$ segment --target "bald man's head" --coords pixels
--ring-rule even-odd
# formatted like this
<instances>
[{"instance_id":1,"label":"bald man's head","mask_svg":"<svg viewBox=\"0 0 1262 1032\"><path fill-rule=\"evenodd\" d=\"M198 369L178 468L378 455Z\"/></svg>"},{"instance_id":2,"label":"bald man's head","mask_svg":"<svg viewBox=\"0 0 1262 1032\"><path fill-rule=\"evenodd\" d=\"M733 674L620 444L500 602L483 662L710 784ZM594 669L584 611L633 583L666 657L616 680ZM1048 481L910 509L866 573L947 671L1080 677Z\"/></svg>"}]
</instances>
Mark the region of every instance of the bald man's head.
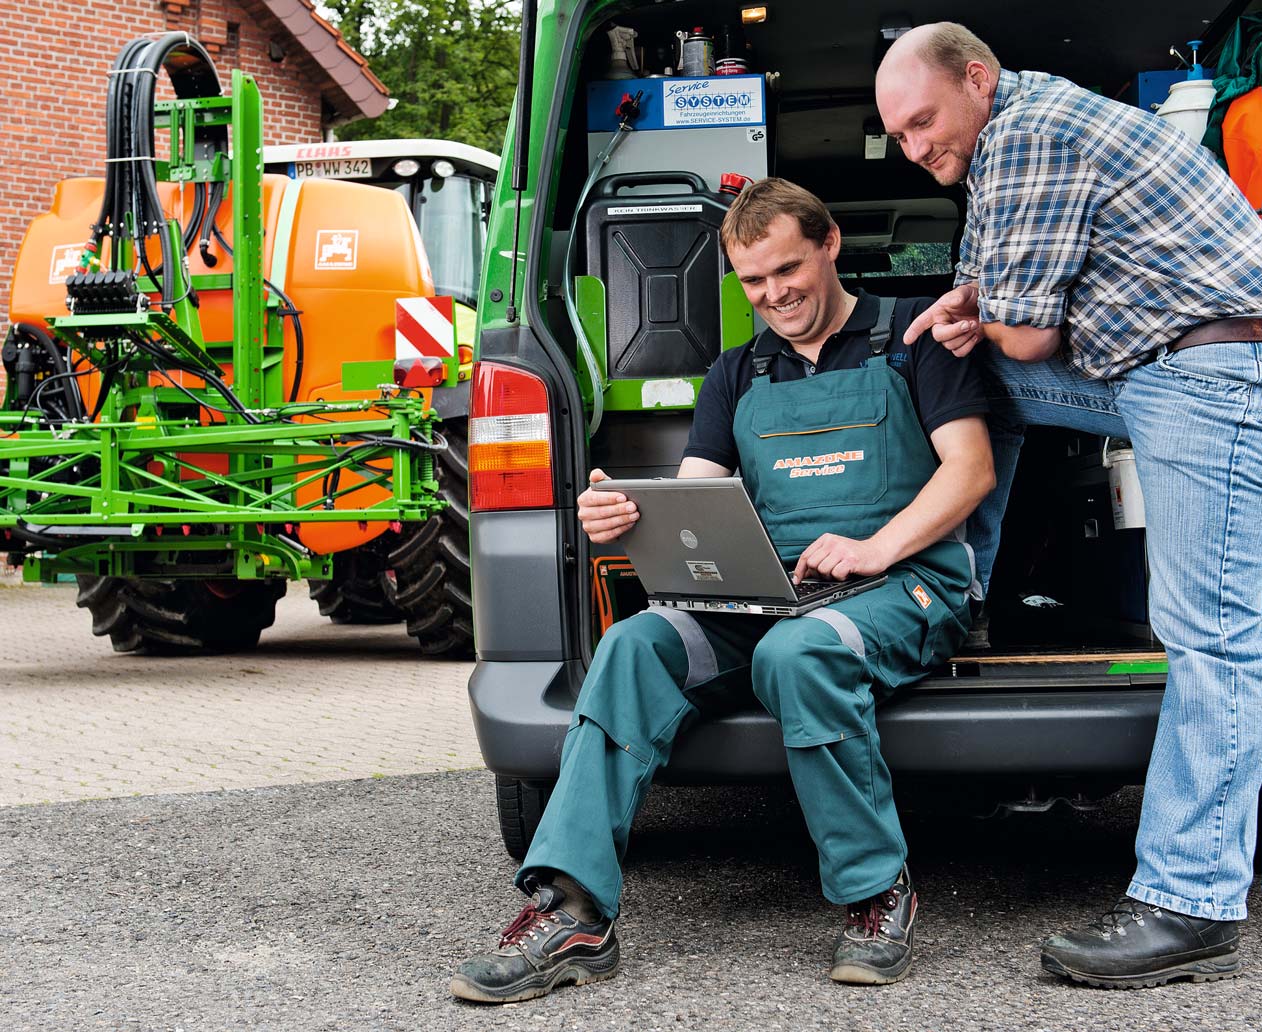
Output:
<instances>
[{"instance_id":1,"label":"bald man's head","mask_svg":"<svg viewBox=\"0 0 1262 1032\"><path fill-rule=\"evenodd\" d=\"M989 119L999 75L999 62L988 46L965 27L948 21L916 27L895 41L876 72L876 101L887 132L899 143L907 157L928 170L940 184L951 184L966 178L979 133Z\"/></svg>"}]
</instances>

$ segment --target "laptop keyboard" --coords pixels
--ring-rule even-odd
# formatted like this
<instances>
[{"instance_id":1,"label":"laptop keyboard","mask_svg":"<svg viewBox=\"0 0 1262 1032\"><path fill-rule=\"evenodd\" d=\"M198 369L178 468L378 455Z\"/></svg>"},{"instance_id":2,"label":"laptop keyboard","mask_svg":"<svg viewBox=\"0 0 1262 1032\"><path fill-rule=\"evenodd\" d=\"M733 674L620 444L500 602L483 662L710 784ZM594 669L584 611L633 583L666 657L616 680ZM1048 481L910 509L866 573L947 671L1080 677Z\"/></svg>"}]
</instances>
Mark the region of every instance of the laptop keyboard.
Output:
<instances>
[{"instance_id":1,"label":"laptop keyboard","mask_svg":"<svg viewBox=\"0 0 1262 1032\"><path fill-rule=\"evenodd\" d=\"M799 598L805 595L811 595L830 588L838 586L840 582L830 579L807 579L798 583L795 587L796 592Z\"/></svg>"}]
</instances>

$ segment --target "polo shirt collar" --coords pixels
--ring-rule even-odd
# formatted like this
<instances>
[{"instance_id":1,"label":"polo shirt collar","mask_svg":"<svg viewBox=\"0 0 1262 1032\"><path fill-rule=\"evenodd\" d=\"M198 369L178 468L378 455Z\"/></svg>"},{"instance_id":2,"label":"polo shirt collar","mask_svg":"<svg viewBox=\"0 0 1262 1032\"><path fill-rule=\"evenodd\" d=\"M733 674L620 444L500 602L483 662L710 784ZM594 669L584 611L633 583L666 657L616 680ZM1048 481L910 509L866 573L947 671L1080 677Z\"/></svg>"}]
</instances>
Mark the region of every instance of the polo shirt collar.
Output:
<instances>
[{"instance_id":1,"label":"polo shirt collar","mask_svg":"<svg viewBox=\"0 0 1262 1032\"><path fill-rule=\"evenodd\" d=\"M855 292L856 302L849 316L841 329L829 337L824 344L825 349L833 341L850 334L865 333L874 327L879 314L879 299L860 288ZM791 344L769 329L766 333L759 335L755 342L753 354L759 357L782 355L801 360L801 356L794 350Z\"/></svg>"}]
</instances>

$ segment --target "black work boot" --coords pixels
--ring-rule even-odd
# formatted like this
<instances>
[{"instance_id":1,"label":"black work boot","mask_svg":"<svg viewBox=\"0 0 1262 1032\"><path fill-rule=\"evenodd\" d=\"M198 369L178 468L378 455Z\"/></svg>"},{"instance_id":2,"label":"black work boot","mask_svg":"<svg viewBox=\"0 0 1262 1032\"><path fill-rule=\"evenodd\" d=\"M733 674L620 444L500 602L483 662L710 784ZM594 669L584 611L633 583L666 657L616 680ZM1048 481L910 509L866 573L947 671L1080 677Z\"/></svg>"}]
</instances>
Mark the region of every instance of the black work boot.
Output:
<instances>
[{"instance_id":1,"label":"black work boot","mask_svg":"<svg viewBox=\"0 0 1262 1032\"><path fill-rule=\"evenodd\" d=\"M1051 937L1042 945L1042 967L1050 973L1100 988L1138 988L1158 986L1175 979L1189 978L1196 983L1232 977L1240 972L1237 921L1218 921L1184 915L1123 896L1115 907L1087 927Z\"/></svg>"},{"instance_id":2,"label":"black work boot","mask_svg":"<svg viewBox=\"0 0 1262 1032\"><path fill-rule=\"evenodd\" d=\"M908 869L904 866L896 882L888 889L868 899L848 904L848 914L845 926L836 944L830 978L835 981L853 984L888 984L904 978L912 961L913 928L917 907L917 900Z\"/></svg>"},{"instance_id":3,"label":"black work boot","mask_svg":"<svg viewBox=\"0 0 1262 1032\"><path fill-rule=\"evenodd\" d=\"M451 979L450 990L454 996L467 1000L490 1003L509 1003L546 995L561 984L580 985L614 976L619 964L619 949L612 920L601 916L572 880L570 909L564 909L567 893L556 884L538 885L529 903L501 935L496 951L476 956L461 964Z\"/></svg>"}]
</instances>

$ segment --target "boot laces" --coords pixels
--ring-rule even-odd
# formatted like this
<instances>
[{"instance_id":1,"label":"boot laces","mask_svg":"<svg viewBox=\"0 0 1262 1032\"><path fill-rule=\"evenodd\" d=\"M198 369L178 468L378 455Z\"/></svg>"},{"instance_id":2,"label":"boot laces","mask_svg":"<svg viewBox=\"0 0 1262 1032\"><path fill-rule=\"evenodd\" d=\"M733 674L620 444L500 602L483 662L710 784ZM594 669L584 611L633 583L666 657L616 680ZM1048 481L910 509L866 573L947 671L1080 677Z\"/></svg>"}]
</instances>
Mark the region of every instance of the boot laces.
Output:
<instances>
[{"instance_id":1,"label":"boot laces","mask_svg":"<svg viewBox=\"0 0 1262 1032\"><path fill-rule=\"evenodd\" d=\"M1111 910L1105 913L1097 920L1091 923L1090 927L1102 933L1106 938L1114 934L1127 935L1126 925L1133 923L1143 928L1146 915L1159 915L1159 909L1128 897L1122 897Z\"/></svg>"},{"instance_id":2,"label":"boot laces","mask_svg":"<svg viewBox=\"0 0 1262 1032\"><path fill-rule=\"evenodd\" d=\"M898 905L898 897L891 889L867 899L848 905L848 913L846 923L847 928L861 928L865 937L876 937L883 931L882 922L888 919L889 915Z\"/></svg>"},{"instance_id":3,"label":"boot laces","mask_svg":"<svg viewBox=\"0 0 1262 1032\"><path fill-rule=\"evenodd\" d=\"M519 914L501 934L498 947L503 948L518 944L527 937L534 939L538 931L547 929L547 921L552 912L540 912L535 903L531 902L525 906Z\"/></svg>"}]
</instances>

